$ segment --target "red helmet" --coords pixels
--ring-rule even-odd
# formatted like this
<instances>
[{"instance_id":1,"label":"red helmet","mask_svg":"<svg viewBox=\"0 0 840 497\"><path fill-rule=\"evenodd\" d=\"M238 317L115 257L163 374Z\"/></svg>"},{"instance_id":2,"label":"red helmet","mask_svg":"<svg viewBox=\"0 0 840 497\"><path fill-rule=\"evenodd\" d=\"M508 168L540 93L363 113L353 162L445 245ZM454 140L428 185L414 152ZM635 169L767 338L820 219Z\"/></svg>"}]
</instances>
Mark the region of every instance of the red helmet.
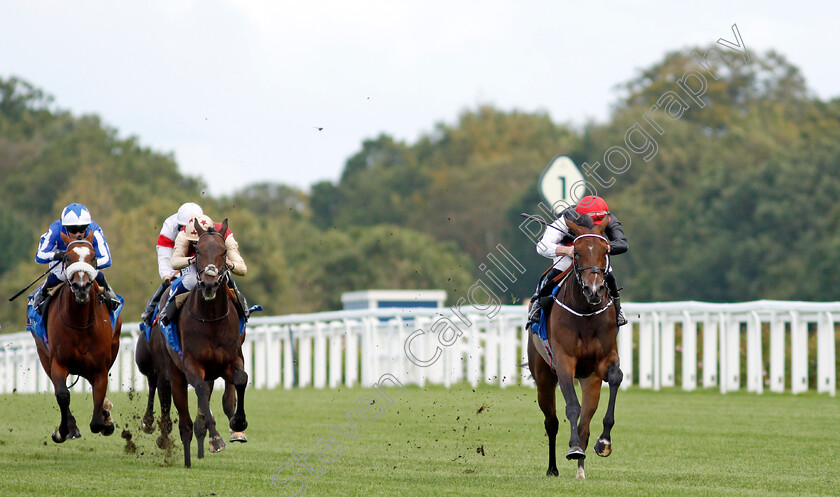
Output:
<instances>
[{"instance_id":1,"label":"red helmet","mask_svg":"<svg viewBox=\"0 0 840 497\"><path fill-rule=\"evenodd\" d=\"M606 203L601 197L590 195L582 198L577 205L575 209L578 214L586 214L591 216L596 225L601 223L605 214L609 212L609 209Z\"/></svg>"}]
</instances>

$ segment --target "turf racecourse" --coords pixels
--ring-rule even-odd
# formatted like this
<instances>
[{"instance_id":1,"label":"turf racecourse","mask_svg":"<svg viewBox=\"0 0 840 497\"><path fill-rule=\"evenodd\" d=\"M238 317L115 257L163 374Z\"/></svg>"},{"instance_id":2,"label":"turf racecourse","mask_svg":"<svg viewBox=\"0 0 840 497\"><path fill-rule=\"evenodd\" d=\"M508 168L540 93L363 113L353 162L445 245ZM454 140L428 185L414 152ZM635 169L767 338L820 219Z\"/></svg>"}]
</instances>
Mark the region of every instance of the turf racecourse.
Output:
<instances>
[{"instance_id":1,"label":"turf racecourse","mask_svg":"<svg viewBox=\"0 0 840 497\"><path fill-rule=\"evenodd\" d=\"M272 473L278 483L305 471L302 467L277 469L315 449L319 437L332 433L341 445L323 453L341 455L334 462L323 465L313 453L307 461L320 476L307 475L304 496L377 496L596 495L600 496L655 495L840 495L840 400L826 396L699 392L629 390L619 394L612 456L603 460L587 449L587 481L574 480L574 464L563 459L568 438L568 423L562 423L558 444L560 478L546 478L547 452L542 417L536 404L535 389L458 386L448 390L439 387L384 390L394 399L392 406L370 389L248 391L247 403L249 444L229 445L227 450L198 461L193 450L193 469L184 470L180 443L170 455L154 447L154 436L139 432L138 425L145 397L112 393L118 430L110 439L89 433L90 396L74 393L71 404L84 438L57 446L48 438L59 418L53 395L1 395L0 403L0 495L217 496L292 495L302 490L300 481L281 489L272 485ZM357 433L354 440L331 430L332 424L353 436L344 413L350 409ZM383 408L380 419L365 423L355 411L357 401L370 417ZM607 396L603 394L592 432L599 433ZM137 448L130 453L119 433L127 427ZM218 397L211 402L227 433Z\"/></svg>"}]
</instances>

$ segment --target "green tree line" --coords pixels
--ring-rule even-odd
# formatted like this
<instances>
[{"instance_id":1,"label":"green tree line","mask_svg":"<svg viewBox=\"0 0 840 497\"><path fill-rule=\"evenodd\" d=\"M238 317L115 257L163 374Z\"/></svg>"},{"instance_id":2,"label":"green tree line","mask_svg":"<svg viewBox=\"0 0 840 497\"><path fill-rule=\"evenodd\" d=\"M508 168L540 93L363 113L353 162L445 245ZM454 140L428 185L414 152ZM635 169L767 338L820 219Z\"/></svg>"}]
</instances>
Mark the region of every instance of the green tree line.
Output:
<instances>
[{"instance_id":1,"label":"green tree line","mask_svg":"<svg viewBox=\"0 0 840 497\"><path fill-rule=\"evenodd\" d=\"M600 161L608 148L623 143L626 132L689 70L703 71L688 49L666 54L663 59L617 87L619 97L607 122L578 127L553 121L546 112L503 111L487 104L463 111L454 123L438 123L412 144L384 134L365 140L347 161L339 180L315 183L307 192L277 183L254 184L224 197L207 196L203 179L181 174L172 155L145 148L137 137L124 138L94 115L75 116L58 108L44 91L18 78L0 80L0 227L7 236L4 258L0 259L1 331L23 330L25 298L9 303L5 300L44 270L33 261L39 235L68 202L84 202L106 233L115 260L107 275L118 293L126 297L125 321L135 321L158 282L154 244L162 221L184 201L198 202L214 219L228 217L250 270L239 282L251 301L262 304L269 314L339 309L341 292L370 288L444 288L454 303L483 275L479 268L500 243L528 270L498 296L508 303L526 299L550 261L537 255L533 243L519 229L521 212L537 212L539 174L556 154L570 155L577 163ZM720 78L708 78L703 107L694 105L678 120L661 120L662 134L655 135L659 151L648 162L634 154L632 165L611 187L598 190L622 222L630 242L630 252L612 260L627 301L681 300L736 301L759 299L838 300L840 293L834 284L840 273L833 261L840 242L840 100L822 101L811 93L801 72L778 53L752 54L750 63L726 64L717 59L710 67Z\"/></svg>"}]
</instances>

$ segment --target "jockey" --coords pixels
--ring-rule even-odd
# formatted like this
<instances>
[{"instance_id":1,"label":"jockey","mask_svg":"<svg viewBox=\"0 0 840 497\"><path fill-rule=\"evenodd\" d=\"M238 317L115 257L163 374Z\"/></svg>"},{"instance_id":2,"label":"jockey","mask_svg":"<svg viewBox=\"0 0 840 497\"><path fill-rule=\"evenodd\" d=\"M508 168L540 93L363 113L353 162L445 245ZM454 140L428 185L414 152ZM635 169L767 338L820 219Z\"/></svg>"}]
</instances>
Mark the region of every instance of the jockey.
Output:
<instances>
[{"instance_id":1,"label":"jockey","mask_svg":"<svg viewBox=\"0 0 840 497\"><path fill-rule=\"evenodd\" d=\"M601 197L589 195L581 199L579 203L564 210L545 232L537 247L537 252L542 256L554 259L554 265L540 282L536 293L531 299L532 307L529 317L529 323L539 323L542 307L539 300L550 295L555 285L551 281L573 264L573 258L574 250L573 246L574 237L569 231L566 221L566 217L573 220L578 215L590 215L595 225L602 224L604 216L609 216L608 224L604 234L609 242L608 252L611 256L622 254L628 250L628 243L621 224L615 216L611 214L605 201ZM617 317L617 327L628 323L621 310L619 290L614 276L610 267L604 279L616 309Z\"/></svg>"},{"instance_id":2,"label":"jockey","mask_svg":"<svg viewBox=\"0 0 840 497\"><path fill-rule=\"evenodd\" d=\"M35 259L37 263L44 264L55 263L46 281L35 294L32 306L41 313L40 308L47 296L50 289L67 279L64 270L65 252L67 247L61 237L61 232L76 240L81 240L87 237L89 233L93 233L93 244L96 256L95 266L98 271L95 279L103 290L106 305L113 312L120 304L119 299L106 281L102 270L111 266L112 261L109 248L101 228L93 221L87 208L79 203L71 203L62 210L61 218L53 222L41 237Z\"/></svg>"},{"instance_id":3,"label":"jockey","mask_svg":"<svg viewBox=\"0 0 840 497\"><path fill-rule=\"evenodd\" d=\"M177 311L176 296L191 291L198 282L198 271L195 264L196 260L195 250L199 237L194 225L195 219L203 226L213 226L217 231L221 229L221 223L214 223L207 215L199 215L189 220L185 227L176 237L171 262L171 267L181 272L181 281L170 290L170 299L161 317L162 324L167 325L174 320ZM228 229L223 235L226 248L226 265L233 274L244 276L247 271L247 267L239 251L239 246L233 235L232 231ZM234 290L237 296L237 309L241 317L248 318L248 306L244 297L239 291L231 277L228 277L228 286Z\"/></svg>"},{"instance_id":4,"label":"jockey","mask_svg":"<svg viewBox=\"0 0 840 497\"><path fill-rule=\"evenodd\" d=\"M177 235L187 224L191 218L203 215L203 210L198 204L188 202L181 205L176 213L168 217L164 222L159 234L156 245L156 249L158 257L158 266L160 278L164 280L152 297L147 306L141 315L141 320L151 327L152 315L164 292L174 278L180 275L180 272L172 268L171 259Z\"/></svg>"}]
</instances>

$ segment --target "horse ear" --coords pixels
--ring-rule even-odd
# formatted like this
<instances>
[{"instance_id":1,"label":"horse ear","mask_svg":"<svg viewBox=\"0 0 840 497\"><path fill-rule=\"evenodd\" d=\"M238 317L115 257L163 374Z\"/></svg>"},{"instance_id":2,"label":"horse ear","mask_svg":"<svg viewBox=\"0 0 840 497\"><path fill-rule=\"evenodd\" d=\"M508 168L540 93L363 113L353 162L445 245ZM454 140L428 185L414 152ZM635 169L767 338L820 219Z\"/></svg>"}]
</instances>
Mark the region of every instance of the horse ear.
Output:
<instances>
[{"instance_id":1,"label":"horse ear","mask_svg":"<svg viewBox=\"0 0 840 497\"><path fill-rule=\"evenodd\" d=\"M201 226L197 219L194 219L194 227L196 231L196 232L199 236L205 233L205 231Z\"/></svg>"},{"instance_id":2,"label":"horse ear","mask_svg":"<svg viewBox=\"0 0 840 497\"><path fill-rule=\"evenodd\" d=\"M611 219L610 216L605 216L602 220L602 222L598 225L596 225L596 233L599 235L603 236L609 223Z\"/></svg>"},{"instance_id":3,"label":"horse ear","mask_svg":"<svg viewBox=\"0 0 840 497\"><path fill-rule=\"evenodd\" d=\"M61 238L65 245L68 245L72 240L71 238L62 231L60 234Z\"/></svg>"},{"instance_id":4,"label":"horse ear","mask_svg":"<svg viewBox=\"0 0 840 497\"><path fill-rule=\"evenodd\" d=\"M228 227L228 218L225 218L221 225L220 232L223 236L227 233Z\"/></svg>"},{"instance_id":5,"label":"horse ear","mask_svg":"<svg viewBox=\"0 0 840 497\"><path fill-rule=\"evenodd\" d=\"M583 230L580 226L576 224L568 218L567 219L566 217L565 222L570 231L575 237L580 236Z\"/></svg>"}]
</instances>

